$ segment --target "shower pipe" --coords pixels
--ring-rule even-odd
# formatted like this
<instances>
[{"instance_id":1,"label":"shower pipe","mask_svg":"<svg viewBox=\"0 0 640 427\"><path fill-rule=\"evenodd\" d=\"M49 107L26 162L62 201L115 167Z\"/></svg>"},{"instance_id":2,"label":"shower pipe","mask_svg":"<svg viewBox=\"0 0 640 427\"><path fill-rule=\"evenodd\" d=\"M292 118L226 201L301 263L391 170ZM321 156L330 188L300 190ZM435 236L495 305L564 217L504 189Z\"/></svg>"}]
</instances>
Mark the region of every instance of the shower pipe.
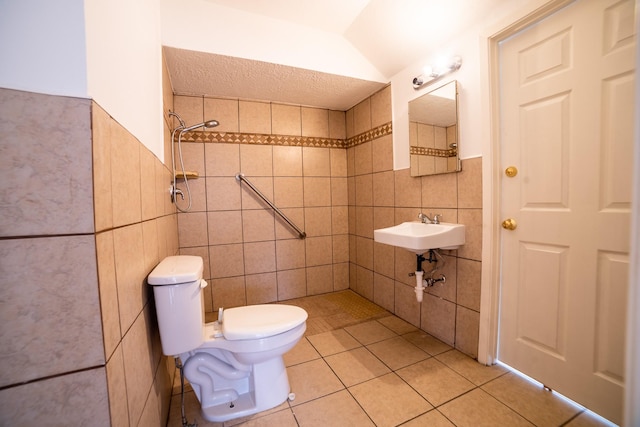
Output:
<instances>
[{"instance_id":1,"label":"shower pipe","mask_svg":"<svg viewBox=\"0 0 640 427\"><path fill-rule=\"evenodd\" d=\"M306 233L298 228L288 217L269 200L249 181L245 177L243 173L236 173L235 178L240 182L245 182L262 200L266 203L291 227L298 233L298 239L306 239Z\"/></svg>"}]
</instances>

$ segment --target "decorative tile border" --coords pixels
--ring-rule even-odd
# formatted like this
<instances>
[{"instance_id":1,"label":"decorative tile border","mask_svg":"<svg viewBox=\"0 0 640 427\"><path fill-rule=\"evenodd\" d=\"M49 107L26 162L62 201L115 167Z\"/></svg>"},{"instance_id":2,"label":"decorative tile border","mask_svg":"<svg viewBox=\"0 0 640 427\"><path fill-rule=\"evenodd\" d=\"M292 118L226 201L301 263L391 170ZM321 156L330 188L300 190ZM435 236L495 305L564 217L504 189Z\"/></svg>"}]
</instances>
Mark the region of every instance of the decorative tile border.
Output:
<instances>
[{"instance_id":1,"label":"decorative tile border","mask_svg":"<svg viewBox=\"0 0 640 427\"><path fill-rule=\"evenodd\" d=\"M347 148L355 146L392 133L392 123L390 122L371 130L347 139L338 139L297 136L223 132L199 131L194 131L186 132L181 140L184 142L217 143L250 144L263 145L298 146L328 148Z\"/></svg>"},{"instance_id":2,"label":"decorative tile border","mask_svg":"<svg viewBox=\"0 0 640 427\"><path fill-rule=\"evenodd\" d=\"M415 146L410 146L410 155L420 155L440 157L453 157L457 156L457 149L440 149L430 148Z\"/></svg>"}]
</instances>

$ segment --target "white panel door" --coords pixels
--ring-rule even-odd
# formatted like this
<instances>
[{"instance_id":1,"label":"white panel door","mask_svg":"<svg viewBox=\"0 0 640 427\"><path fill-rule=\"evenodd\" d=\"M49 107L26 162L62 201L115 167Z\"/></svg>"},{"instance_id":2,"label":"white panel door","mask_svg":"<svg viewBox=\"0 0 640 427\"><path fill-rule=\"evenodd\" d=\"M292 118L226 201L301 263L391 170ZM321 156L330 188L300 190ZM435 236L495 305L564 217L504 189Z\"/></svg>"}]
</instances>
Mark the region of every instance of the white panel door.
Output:
<instances>
[{"instance_id":1,"label":"white panel door","mask_svg":"<svg viewBox=\"0 0 640 427\"><path fill-rule=\"evenodd\" d=\"M510 165L517 169L515 176L501 175L501 218L515 220L515 230L503 229L501 237L501 281L499 359L611 420L620 424L622 416L625 320L630 237L630 212L634 107L634 0L578 0L550 16L526 28L500 44L500 114L501 164L504 172Z\"/></svg>"}]
</instances>

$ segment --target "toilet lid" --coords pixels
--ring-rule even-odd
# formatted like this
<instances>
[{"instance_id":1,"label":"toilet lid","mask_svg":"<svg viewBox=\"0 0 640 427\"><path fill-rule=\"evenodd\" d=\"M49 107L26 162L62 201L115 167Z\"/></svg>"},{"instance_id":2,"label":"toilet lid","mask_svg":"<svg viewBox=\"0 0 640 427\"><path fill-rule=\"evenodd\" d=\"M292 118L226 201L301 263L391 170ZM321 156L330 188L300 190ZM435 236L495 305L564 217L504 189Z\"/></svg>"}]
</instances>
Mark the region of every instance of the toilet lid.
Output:
<instances>
[{"instance_id":1,"label":"toilet lid","mask_svg":"<svg viewBox=\"0 0 640 427\"><path fill-rule=\"evenodd\" d=\"M193 282L202 278L203 268L203 261L201 257L197 256L181 255L177 256L169 256L163 259L154 269L149 275L147 280L150 285L172 285Z\"/></svg>"},{"instance_id":2,"label":"toilet lid","mask_svg":"<svg viewBox=\"0 0 640 427\"><path fill-rule=\"evenodd\" d=\"M223 310L223 315L222 328L225 339L230 340L238 340L263 338L279 334L292 329L303 323L307 318L307 313L304 309L295 306L279 304L266 304L237 307Z\"/></svg>"}]
</instances>

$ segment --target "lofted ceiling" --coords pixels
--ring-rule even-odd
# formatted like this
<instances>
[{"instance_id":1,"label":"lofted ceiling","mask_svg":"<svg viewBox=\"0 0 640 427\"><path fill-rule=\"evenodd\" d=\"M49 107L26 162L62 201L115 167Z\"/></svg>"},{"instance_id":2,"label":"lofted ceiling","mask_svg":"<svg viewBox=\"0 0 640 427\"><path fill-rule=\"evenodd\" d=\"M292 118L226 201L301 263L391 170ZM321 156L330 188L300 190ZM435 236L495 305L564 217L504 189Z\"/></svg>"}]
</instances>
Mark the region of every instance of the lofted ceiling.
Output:
<instances>
[{"instance_id":1,"label":"lofted ceiling","mask_svg":"<svg viewBox=\"0 0 640 427\"><path fill-rule=\"evenodd\" d=\"M395 74L438 52L439 48L463 32L484 21L501 8L525 0L270 0L203 0L207 3L241 11L266 20L277 20L323 32L332 37L340 37L364 57L384 77L374 81L333 74L288 64L278 64L220 54L168 47L164 49L175 93L232 97L267 100L341 110L346 110L388 83Z\"/></svg>"}]
</instances>

